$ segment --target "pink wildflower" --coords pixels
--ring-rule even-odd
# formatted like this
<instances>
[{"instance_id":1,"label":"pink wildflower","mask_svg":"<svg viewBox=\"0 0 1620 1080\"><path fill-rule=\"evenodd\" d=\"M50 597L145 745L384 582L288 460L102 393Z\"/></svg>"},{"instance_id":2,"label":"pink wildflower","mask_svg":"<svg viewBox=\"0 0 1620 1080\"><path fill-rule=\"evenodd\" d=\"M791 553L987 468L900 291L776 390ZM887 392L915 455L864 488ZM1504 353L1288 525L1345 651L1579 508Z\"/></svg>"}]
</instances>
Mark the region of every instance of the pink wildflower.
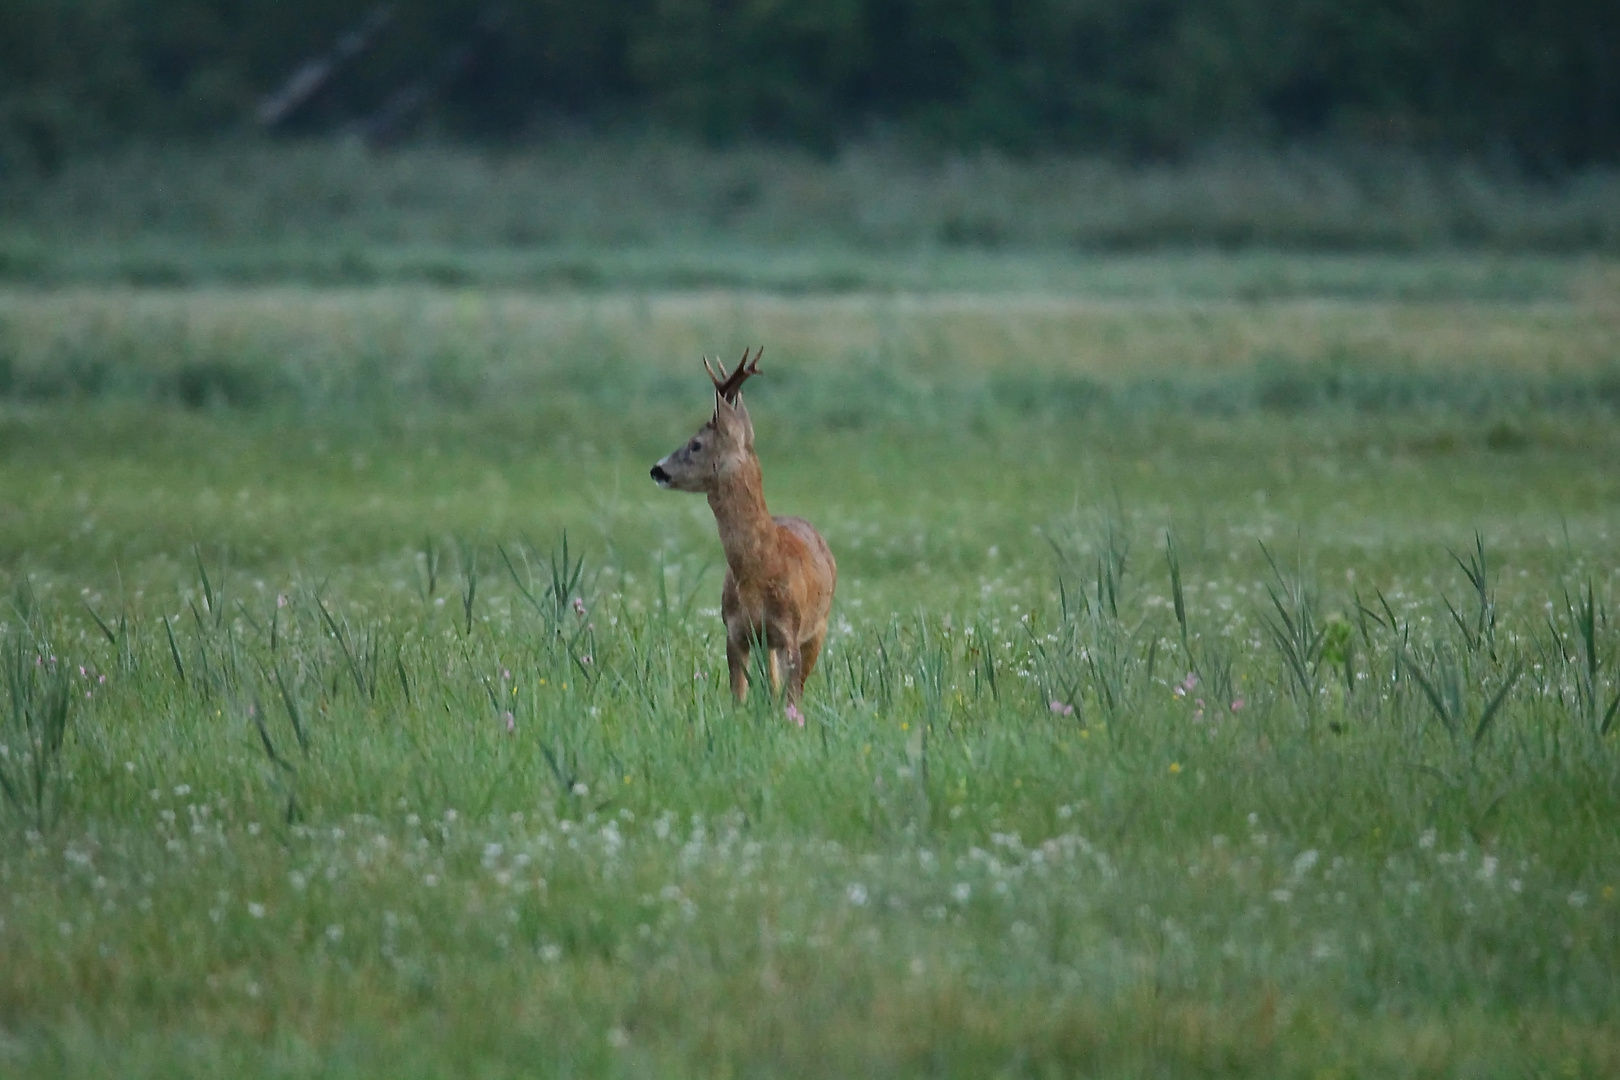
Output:
<instances>
[{"instance_id":1,"label":"pink wildflower","mask_svg":"<svg viewBox=\"0 0 1620 1080\"><path fill-rule=\"evenodd\" d=\"M1230 708L1233 713L1241 710L1245 707L1245 702L1243 698L1240 697L1235 699L1231 703Z\"/></svg>"},{"instance_id":2,"label":"pink wildflower","mask_svg":"<svg viewBox=\"0 0 1620 1080\"><path fill-rule=\"evenodd\" d=\"M792 703L788 703L785 710L785 714L787 718L801 728L805 727L805 718L796 705Z\"/></svg>"},{"instance_id":3,"label":"pink wildflower","mask_svg":"<svg viewBox=\"0 0 1620 1080\"><path fill-rule=\"evenodd\" d=\"M1054 714L1064 716L1071 716L1074 712L1074 707L1057 699L1054 699L1049 702L1049 709Z\"/></svg>"},{"instance_id":4,"label":"pink wildflower","mask_svg":"<svg viewBox=\"0 0 1620 1080\"><path fill-rule=\"evenodd\" d=\"M573 609L577 617L584 618L586 614L586 608L582 598L576 596L572 602Z\"/></svg>"}]
</instances>

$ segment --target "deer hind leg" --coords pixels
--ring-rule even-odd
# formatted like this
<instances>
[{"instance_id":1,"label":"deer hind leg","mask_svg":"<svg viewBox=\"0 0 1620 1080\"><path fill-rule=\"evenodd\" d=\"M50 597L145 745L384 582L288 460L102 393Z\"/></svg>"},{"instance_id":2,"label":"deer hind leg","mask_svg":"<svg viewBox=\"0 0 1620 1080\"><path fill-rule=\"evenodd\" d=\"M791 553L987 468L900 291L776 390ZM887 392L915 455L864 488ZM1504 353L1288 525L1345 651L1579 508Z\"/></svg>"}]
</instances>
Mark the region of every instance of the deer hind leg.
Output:
<instances>
[{"instance_id":1,"label":"deer hind leg","mask_svg":"<svg viewBox=\"0 0 1620 1080\"><path fill-rule=\"evenodd\" d=\"M785 699L788 704L796 704L801 698L804 679L803 653L801 645L795 643L779 649L783 665L783 680L786 689Z\"/></svg>"},{"instance_id":2,"label":"deer hind leg","mask_svg":"<svg viewBox=\"0 0 1620 1080\"><path fill-rule=\"evenodd\" d=\"M801 690L804 681L810 676L814 669L825 639L825 629L821 633L801 645L800 682Z\"/></svg>"},{"instance_id":3,"label":"deer hind leg","mask_svg":"<svg viewBox=\"0 0 1620 1080\"><path fill-rule=\"evenodd\" d=\"M747 671L750 652L747 644L734 641L728 636L726 647L726 654L732 693L736 701L740 703L746 699L749 686Z\"/></svg>"}]
</instances>

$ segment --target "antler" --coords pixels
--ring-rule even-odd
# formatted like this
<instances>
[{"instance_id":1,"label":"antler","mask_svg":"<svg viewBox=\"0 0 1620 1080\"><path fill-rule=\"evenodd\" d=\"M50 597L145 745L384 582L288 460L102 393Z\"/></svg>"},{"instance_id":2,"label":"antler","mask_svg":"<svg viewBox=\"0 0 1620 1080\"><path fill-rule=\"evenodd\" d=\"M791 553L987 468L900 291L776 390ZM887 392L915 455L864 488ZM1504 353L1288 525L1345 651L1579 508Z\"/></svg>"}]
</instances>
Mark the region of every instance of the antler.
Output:
<instances>
[{"instance_id":1,"label":"antler","mask_svg":"<svg viewBox=\"0 0 1620 1080\"><path fill-rule=\"evenodd\" d=\"M715 364L719 371L718 376L705 355L703 362L716 391L717 396L734 405L742 385L749 377L759 374L758 361L763 352L763 346L759 346L750 362L747 347L737 365L728 375L721 361L717 357Z\"/></svg>"}]
</instances>

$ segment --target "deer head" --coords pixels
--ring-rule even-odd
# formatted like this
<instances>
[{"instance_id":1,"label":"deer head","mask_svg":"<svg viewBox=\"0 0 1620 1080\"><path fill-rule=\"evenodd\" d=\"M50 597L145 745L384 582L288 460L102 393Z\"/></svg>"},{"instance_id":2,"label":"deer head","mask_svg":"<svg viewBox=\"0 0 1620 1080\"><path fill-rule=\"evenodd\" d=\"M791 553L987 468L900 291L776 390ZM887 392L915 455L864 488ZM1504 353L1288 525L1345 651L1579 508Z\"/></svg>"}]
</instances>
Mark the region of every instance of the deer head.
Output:
<instances>
[{"instance_id":1,"label":"deer head","mask_svg":"<svg viewBox=\"0 0 1620 1080\"><path fill-rule=\"evenodd\" d=\"M750 359L746 348L741 360L729 374L717 359L718 375L705 356L704 365L715 388L715 406L713 416L681 447L660 460L650 471L651 478L662 488L694 492L711 492L725 474L753 459L753 428L741 395L742 384L751 376L759 374L757 363L764 350L761 346Z\"/></svg>"}]
</instances>

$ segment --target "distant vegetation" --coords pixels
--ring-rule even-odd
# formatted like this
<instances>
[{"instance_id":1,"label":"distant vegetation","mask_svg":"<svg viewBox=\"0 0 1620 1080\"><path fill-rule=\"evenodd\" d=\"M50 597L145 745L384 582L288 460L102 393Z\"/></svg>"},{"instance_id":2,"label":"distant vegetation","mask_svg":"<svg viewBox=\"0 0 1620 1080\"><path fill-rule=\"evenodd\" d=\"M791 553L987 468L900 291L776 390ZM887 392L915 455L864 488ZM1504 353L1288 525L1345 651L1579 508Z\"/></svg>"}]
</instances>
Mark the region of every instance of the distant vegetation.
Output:
<instances>
[{"instance_id":1,"label":"distant vegetation","mask_svg":"<svg viewBox=\"0 0 1620 1080\"><path fill-rule=\"evenodd\" d=\"M708 3L697 0L532 0L479 4L434 0L174 0L10 0L0 8L0 158L14 167L55 167L81 149L113 139L212 135L253 123L256 110L307 61L340 53L345 34L359 32L351 50L274 121L290 130L358 129L387 142L424 128L459 137L502 140L559 124L656 124L713 141L765 136L824 151L881 128L947 148L1077 149L1164 160L1230 137L1273 142L1343 138L1508 161L1542 175L1617 159L1620 139L1620 7L1603 1L1418 0L1025 0L849 0L832 4Z\"/></svg>"},{"instance_id":2,"label":"distant vegetation","mask_svg":"<svg viewBox=\"0 0 1620 1080\"><path fill-rule=\"evenodd\" d=\"M1050 291L1075 277L1074 265L1101 254L1179 248L1396 253L1435 251L1518 253L1620 252L1620 173L1597 167L1554 183L1398 151L1270 151L1256 147L1206 152L1179 162L1133 165L1090 154L1019 159L991 150L936 157L877 142L852 144L830 159L759 143L724 149L653 135L570 138L515 151L432 144L373 151L351 141L239 139L202 147L135 146L73 160L48 177L20 173L0 182L0 279L46 283L112 281L146 285L293 280L363 284L386 281L586 288L740 286L805 291L993 285ZM1415 263L1376 283L1410 288ZM1489 275L1491 263L1458 259L1465 277Z\"/></svg>"}]
</instances>

